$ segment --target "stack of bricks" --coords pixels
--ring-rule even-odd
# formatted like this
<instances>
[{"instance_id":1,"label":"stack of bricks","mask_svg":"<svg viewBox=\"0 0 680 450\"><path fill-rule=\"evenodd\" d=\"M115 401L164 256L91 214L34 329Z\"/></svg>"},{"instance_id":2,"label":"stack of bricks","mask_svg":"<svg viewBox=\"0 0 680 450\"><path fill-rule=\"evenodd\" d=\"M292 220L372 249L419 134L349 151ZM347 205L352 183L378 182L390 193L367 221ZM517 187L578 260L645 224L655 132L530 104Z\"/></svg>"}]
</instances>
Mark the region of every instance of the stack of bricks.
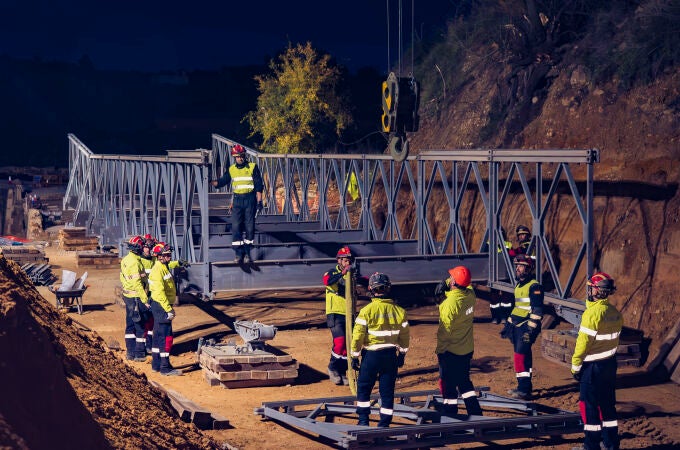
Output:
<instances>
[{"instance_id":1,"label":"stack of bricks","mask_svg":"<svg viewBox=\"0 0 680 450\"><path fill-rule=\"evenodd\" d=\"M573 331L557 330L543 330L541 333L541 350L543 357L566 367L571 367L571 359L575 349L576 339L576 335ZM621 335L619 344L616 355L618 367L628 366L639 367L641 358L641 349L640 351L641 338L632 332L628 332L624 327L624 331Z\"/></svg>"},{"instance_id":2,"label":"stack of bricks","mask_svg":"<svg viewBox=\"0 0 680 450\"><path fill-rule=\"evenodd\" d=\"M105 253L91 252L80 252L77 254L76 261L77 267L89 267L105 269L106 268L117 267L120 265L120 259L117 254L111 253Z\"/></svg>"},{"instance_id":3,"label":"stack of bricks","mask_svg":"<svg viewBox=\"0 0 680 450\"><path fill-rule=\"evenodd\" d=\"M72 228L64 228L60 230L58 239L59 243L59 249L67 251L91 251L96 250L99 245L99 239L95 236L86 236L86 229L82 227L74 227Z\"/></svg>"},{"instance_id":4,"label":"stack of bricks","mask_svg":"<svg viewBox=\"0 0 680 450\"><path fill-rule=\"evenodd\" d=\"M267 351L259 350L245 351L240 347L230 344L225 345L205 346L200 347L199 363L203 370L204 377L211 386L221 386L225 388L236 388L260 386L286 385L291 383L297 378L299 365L297 361L287 354L276 355Z\"/></svg>"},{"instance_id":5,"label":"stack of bricks","mask_svg":"<svg viewBox=\"0 0 680 450\"><path fill-rule=\"evenodd\" d=\"M16 246L4 246L0 247L0 250L5 258L12 260L18 264L21 265L28 263L36 263L43 264L48 262L48 258L46 258L43 248L38 246L22 245Z\"/></svg>"}]
</instances>

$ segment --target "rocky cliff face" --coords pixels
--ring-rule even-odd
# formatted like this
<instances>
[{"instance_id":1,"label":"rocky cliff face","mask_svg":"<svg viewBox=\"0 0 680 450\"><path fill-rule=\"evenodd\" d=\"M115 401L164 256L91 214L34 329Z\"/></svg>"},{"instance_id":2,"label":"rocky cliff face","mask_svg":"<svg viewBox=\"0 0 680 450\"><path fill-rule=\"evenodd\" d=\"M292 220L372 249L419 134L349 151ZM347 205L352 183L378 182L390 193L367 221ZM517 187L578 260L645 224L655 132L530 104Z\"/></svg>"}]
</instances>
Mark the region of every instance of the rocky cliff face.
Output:
<instances>
[{"instance_id":1,"label":"rocky cliff face","mask_svg":"<svg viewBox=\"0 0 680 450\"><path fill-rule=\"evenodd\" d=\"M611 274L617 280L618 292L610 299L622 310L627 325L642 330L651 341L650 349L652 354L680 316L680 305L677 301L677 269L680 265L680 193L678 187L680 176L680 69L668 70L650 84L626 90L614 80L602 85L593 84L586 68L565 62L553 67L549 73L550 83L532 98L530 110L524 111L524 120L503 120L493 123L494 109L502 90L505 69L502 65L476 66L462 89L436 104L425 105L420 130L411 136L411 147L415 152L428 149L504 148L599 148L602 160L595 165L595 197L594 201L596 252L595 268ZM547 225L549 235L565 234L573 208L564 208L559 219ZM574 297L584 297L576 291Z\"/></svg>"}]
</instances>

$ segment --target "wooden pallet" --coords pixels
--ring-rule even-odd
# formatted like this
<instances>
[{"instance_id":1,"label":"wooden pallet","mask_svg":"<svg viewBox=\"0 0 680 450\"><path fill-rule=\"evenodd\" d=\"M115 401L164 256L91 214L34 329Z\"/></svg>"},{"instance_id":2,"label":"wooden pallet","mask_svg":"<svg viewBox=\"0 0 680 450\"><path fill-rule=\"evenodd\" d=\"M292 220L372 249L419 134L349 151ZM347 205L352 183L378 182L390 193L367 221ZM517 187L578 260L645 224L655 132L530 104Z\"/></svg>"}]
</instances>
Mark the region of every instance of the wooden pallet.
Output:
<instances>
[{"instance_id":1,"label":"wooden pallet","mask_svg":"<svg viewBox=\"0 0 680 450\"><path fill-rule=\"evenodd\" d=\"M571 359L574 352L576 341L576 337L571 331L557 330L543 330L541 333L541 352L543 357L564 366L571 367ZM618 366L622 367L626 366L639 367L641 359L641 339L639 340L630 333L625 338L621 337L616 356Z\"/></svg>"},{"instance_id":2,"label":"wooden pallet","mask_svg":"<svg viewBox=\"0 0 680 450\"><path fill-rule=\"evenodd\" d=\"M204 377L211 386L221 386L225 388L236 388L262 386L284 385L292 383L298 376L299 363L287 354L275 354L268 351L260 350L244 351L244 347L227 344L227 345L204 346L200 348L199 363L203 370Z\"/></svg>"}]
</instances>

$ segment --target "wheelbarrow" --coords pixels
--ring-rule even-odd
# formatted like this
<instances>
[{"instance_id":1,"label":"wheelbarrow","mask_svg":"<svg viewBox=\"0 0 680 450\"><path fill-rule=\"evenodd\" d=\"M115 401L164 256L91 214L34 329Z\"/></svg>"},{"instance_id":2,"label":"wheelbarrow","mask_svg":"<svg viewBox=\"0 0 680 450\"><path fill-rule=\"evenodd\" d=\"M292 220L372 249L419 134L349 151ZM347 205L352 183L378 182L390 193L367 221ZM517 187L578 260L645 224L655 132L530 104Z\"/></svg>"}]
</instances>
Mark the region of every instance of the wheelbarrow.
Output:
<instances>
[{"instance_id":1,"label":"wheelbarrow","mask_svg":"<svg viewBox=\"0 0 680 450\"><path fill-rule=\"evenodd\" d=\"M82 297L87 289L87 285L80 289L64 290L55 289L54 285L48 286L49 291L55 294L56 300L56 305L57 309L66 309L70 310L74 305L81 316L83 312Z\"/></svg>"}]
</instances>

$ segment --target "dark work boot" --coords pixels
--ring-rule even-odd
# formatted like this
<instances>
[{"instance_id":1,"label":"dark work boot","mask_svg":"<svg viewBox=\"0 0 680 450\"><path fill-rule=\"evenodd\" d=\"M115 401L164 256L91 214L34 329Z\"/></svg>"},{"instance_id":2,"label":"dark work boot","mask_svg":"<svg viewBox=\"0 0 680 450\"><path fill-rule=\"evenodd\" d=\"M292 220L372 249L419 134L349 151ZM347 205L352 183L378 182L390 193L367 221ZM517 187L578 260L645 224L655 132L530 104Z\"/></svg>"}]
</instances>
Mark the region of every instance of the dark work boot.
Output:
<instances>
[{"instance_id":1,"label":"dark work boot","mask_svg":"<svg viewBox=\"0 0 680 450\"><path fill-rule=\"evenodd\" d=\"M391 423L393 416L394 415L389 414L385 414L381 413L380 415L380 419L378 423L377 427L384 428L388 427Z\"/></svg>"},{"instance_id":2,"label":"dark work boot","mask_svg":"<svg viewBox=\"0 0 680 450\"><path fill-rule=\"evenodd\" d=\"M361 426L369 426L369 420L370 408L366 407L367 408L359 407L357 409L358 418L358 422L357 424Z\"/></svg>"},{"instance_id":3,"label":"dark work boot","mask_svg":"<svg viewBox=\"0 0 680 450\"><path fill-rule=\"evenodd\" d=\"M164 356L160 358L160 371L161 375L170 376L179 376L184 375L182 371L172 368L169 361L169 357Z\"/></svg>"}]
</instances>

